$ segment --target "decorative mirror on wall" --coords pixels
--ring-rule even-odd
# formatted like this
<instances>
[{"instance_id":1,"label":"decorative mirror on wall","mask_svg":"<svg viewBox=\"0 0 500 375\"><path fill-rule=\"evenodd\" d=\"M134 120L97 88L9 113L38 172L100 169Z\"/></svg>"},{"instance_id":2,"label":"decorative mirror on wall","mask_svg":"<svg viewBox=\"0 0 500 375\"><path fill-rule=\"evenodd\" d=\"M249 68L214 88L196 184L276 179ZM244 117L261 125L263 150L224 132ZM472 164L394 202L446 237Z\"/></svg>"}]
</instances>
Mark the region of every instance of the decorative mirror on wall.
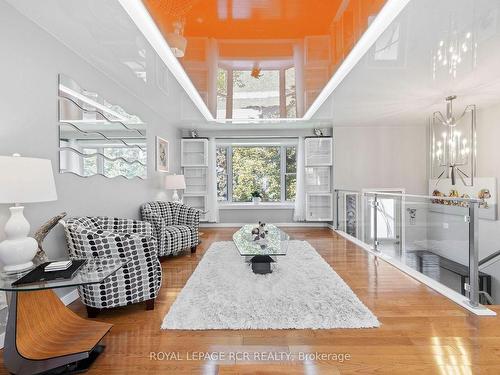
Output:
<instances>
[{"instance_id":1,"label":"decorative mirror on wall","mask_svg":"<svg viewBox=\"0 0 500 375\"><path fill-rule=\"evenodd\" d=\"M147 149L146 126L139 117L128 113L120 106L109 102L97 93L83 89L72 79L60 73L59 78L59 137L60 159L60 173L72 173L82 177L101 175L109 178L122 177L129 179L136 178L146 179L147 175Z\"/></svg>"}]
</instances>

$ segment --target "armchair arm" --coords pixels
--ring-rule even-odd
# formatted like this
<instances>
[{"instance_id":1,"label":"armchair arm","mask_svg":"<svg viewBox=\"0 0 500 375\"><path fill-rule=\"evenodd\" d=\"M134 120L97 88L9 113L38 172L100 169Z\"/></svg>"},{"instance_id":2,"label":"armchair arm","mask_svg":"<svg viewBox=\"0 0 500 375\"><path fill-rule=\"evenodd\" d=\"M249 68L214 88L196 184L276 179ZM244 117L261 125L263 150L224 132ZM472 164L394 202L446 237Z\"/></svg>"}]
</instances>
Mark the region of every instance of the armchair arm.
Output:
<instances>
[{"instance_id":1,"label":"armchair arm","mask_svg":"<svg viewBox=\"0 0 500 375\"><path fill-rule=\"evenodd\" d=\"M185 205L181 205L178 214L176 218L176 221L178 225L186 225L198 228L199 227L200 215L200 210L196 208L189 207Z\"/></svg>"},{"instance_id":2,"label":"armchair arm","mask_svg":"<svg viewBox=\"0 0 500 375\"><path fill-rule=\"evenodd\" d=\"M153 236L153 229L150 223L143 221L131 219L116 218L108 217L99 217L101 224L102 228L106 231L121 233L132 233L144 235Z\"/></svg>"}]
</instances>

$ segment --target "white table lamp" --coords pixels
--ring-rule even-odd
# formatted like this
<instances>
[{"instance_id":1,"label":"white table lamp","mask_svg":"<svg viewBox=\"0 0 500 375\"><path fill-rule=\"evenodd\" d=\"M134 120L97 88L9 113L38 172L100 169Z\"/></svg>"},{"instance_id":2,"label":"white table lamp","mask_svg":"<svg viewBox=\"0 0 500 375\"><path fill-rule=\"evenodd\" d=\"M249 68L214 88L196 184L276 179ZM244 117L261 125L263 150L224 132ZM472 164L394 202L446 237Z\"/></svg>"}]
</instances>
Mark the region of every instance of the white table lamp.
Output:
<instances>
[{"instance_id":1,"label":"white table lamp","mask_svg":"<svg viewBox=\"0 0 500 375\"><path fill-rule=\"evenodd\" d=\"M10 208L11 215L5 226L6 239L0 243L0 261L4 266L4 271L13 272L25 270L33 266L32 260L36 254L37 248L36 240L28 236L30 229L30 225L23 214L24 207L18 204L23 203L55 201L57 197L51 161L44 159L22 157L17 154L11 156L0 156L0 204L4 203L15 204L15 206Z\"/></svg>"},{"instance_id":2,"label":"white table lamp","mask_svg":"<svg viewBox=\"0 0 500 375\"><path fill-rule=\"evenodd\" d=\"M177 191L179 189L185 189L186 187L184 175L177 175L173 174L175 175L167 175L165 178L165 188L169 190L173 190L172 199L173 202L178 202L179 204L180 200Z\"/></svg>"}]
</instances>

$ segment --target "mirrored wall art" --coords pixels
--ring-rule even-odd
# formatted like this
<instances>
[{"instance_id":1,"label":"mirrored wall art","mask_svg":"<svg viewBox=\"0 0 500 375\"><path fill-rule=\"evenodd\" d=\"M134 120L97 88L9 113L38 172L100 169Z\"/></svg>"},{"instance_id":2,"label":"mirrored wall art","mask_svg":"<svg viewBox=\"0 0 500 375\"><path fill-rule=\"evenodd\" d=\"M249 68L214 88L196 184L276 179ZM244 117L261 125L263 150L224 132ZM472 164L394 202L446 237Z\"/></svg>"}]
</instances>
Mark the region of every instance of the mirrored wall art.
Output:
<instances>
[{"instance_id":1,"label":"mirrored wall art","mask_svg":"<svg viewBox=\"0 0 500 375\"><path fill-rule=\"evenodd\" d=\"M72 79L60 73L59 78L59 137L60 159L60 173L72 173L82 177L101 175L109 178L120 177L129 179L136 178L146 179L147 175L147 149L146 126L139 117L128 113L120 106L109 102L96 92L85 90Z\"/></svg>"}]
</instances>

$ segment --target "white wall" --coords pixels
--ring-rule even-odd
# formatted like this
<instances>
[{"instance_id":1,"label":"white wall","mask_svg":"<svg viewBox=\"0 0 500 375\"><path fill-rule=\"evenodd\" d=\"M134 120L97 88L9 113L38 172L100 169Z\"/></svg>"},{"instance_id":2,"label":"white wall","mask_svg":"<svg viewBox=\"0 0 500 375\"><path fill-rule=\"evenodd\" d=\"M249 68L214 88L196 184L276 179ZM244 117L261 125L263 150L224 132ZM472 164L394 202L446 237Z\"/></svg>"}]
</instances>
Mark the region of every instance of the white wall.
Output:
<instances>
[{"instance_id":1,"label":"white wall","mask_svg":"<svg viewBox=\"0 0 500 375\"><path fill-rule=\"evenodd\" d=\"M406 193L419 194L427 194L427 176L426 172L427 158L426 146L427 132L425 125L415 126L387 127L379 126L357 127L334 127L333 133L334 141L334 184L336 189L343 189L360 190L364 188L404 188Z\"/></svg>"},{"instance_id":2,"label":"white wall","mask_svg":"<svg viewBox=\"0 0 500 375\"><path fill-rule=\"evenodd\" d=\"M2 97L0 101L0 155L8 155L18 151L22 155L52 159L59 199L55 202L31 204L26 205L26 215L34 230L47 219L62 211L66 211L69 216L98 215L138 218L140 203L159 198L165 198L162 186L163 175L154 172L154 136L158 135L170 141L171 172L179 169L180 131L172 125L178 118L163 118L132 93L110 79L4 2L0 1L0 44L2 51L0 78L2 85ZM82 87L99 93L111 102L120 104L127 112L138 115L147 123L148 141L148 179L144 181L138 179L127 181L121 178L109 179L99 176L86 179L67 174L63 175L58 173L57 73L64 73L78 82ZM45 248L51 257L61 257L67 253L63 234L59 227L46 240ZM8 205L0 205L0 228L2 228L8 217ZM5 236L0 230L0 241ZM177 105L168 101L165 105Z\"/></svg>"}]
</instances>

